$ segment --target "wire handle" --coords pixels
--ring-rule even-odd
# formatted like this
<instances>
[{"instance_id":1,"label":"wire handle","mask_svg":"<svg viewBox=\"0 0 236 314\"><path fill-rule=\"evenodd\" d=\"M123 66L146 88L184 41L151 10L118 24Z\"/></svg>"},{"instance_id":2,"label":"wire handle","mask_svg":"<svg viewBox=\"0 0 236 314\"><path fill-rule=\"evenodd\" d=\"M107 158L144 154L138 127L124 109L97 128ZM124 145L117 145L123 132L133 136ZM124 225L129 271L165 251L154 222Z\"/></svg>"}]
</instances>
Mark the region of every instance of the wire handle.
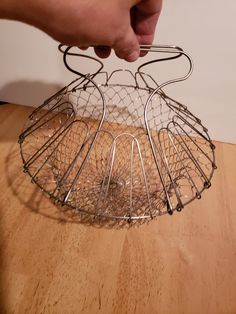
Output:
<instances>
[{"instance_id":1,"label":"wire handle","mask_svg":"<svg viewBox=\"0 0 236 314\"><path fill-rule=\"evenodd\" d=\"M151 52L169 54L173 54L175 55L156 59L144 63L138 67L137 72L142 78L142 74L141 69L151 64L164 61L167 61L179 58L183 56L186 57L189 62L189 67L188 72L184 76L169 80L163 83L157 87L156 91L161 89L165 86L174 83L183 81L187 79L192 74L193 68L193 62L190 56L180 47L173 45L140 45L140 50L144 52Z\"/></svg>"},{"instance_id":2,"label":"wire handle","mask_svg":"<svg viewBox=\"0 0 236 314\"><path fill-rule=\"evenodd\" d=\"M97 58L87 55L70 51L75 47L66 46L61 43L58 48L63 54L63 60L65 65L68 70L77 75L84 77L90 77L92 80L97 74L101 72L104 66L101 60ZM158 90L162 88L167 85L178 82L186 80L191 74L193 69L193 63L190 56L181 48L177 46L173 45L140 45L140 49L142 52L172 54L172 56L169 56L152 60L144 63L138 67L137 72L142 78L145 81L143 77L142 69L147 66L154 63L171 60L176 59L180 57L185 56L189 62L189 69L186 75L173 79L167 81L158 86ZM86 58L95 61L100 65L97 71L93 73L88 73L84 74L76 70L69 65L68 60L68 56L74 56Z\"/></svg>"},{"instance_id":3,"label":"wire handle","mask_svg":"<svg viewBox=\"0 0 236 314\"><path fill-rule=\"evenodd\" d=\"M63 53L63 61L67 69L71 72L77 75L87 78L89 75L90 79L92 79L102 70L104 66L102 62L97 58L87 55L79 53L72 52L71 50L76 47L62 45L64 44L60 44L58 47L59 51ZM91 74L92 73L88 73L84 74L74 69L69 65L68 60L68 56L73 56L86 58L97 62L99 65L100 66L97 71Z\"/></svg>"}]
</instances>

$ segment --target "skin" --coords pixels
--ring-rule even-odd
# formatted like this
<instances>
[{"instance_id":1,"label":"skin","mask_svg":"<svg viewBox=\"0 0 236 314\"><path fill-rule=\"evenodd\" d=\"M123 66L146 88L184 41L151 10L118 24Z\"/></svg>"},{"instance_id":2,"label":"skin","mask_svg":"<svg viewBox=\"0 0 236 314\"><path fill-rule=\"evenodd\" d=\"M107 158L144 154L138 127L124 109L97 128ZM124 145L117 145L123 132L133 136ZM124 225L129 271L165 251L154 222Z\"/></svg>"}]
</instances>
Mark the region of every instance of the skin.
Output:
<instances>
[{"instance_id":1,"label":"skin","mask_svg":"<svg viewBox=\"0 0 236 314\"><path fill-rule=\"evenodd\" d=\"M151 44L153 40L156 26L161 10L162 0L69 0L1 0L0 3L0 18L16 20L24 22L40 29L56 40L64 44L71 46L78 46L83 49L93 45L98 56L104 58L109 56L111 49L113 49L118 57L131 62L134 61L140 56L139 44Z\"/></svg>"}]
</instances>

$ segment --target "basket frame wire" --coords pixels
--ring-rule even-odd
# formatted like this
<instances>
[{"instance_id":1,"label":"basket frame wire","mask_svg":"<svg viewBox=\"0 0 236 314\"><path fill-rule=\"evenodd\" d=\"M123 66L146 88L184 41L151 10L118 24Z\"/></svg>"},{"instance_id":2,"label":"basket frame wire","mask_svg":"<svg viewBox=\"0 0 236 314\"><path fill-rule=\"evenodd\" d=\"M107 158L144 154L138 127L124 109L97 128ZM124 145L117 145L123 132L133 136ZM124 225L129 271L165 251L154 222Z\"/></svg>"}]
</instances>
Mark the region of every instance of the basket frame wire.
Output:
<instances>
[{"instance_id":1,"label":"basket frame wire","mask_svg":"<svg viewBox=\"0 0 236 314\"><path fill-rule=\"evenodd\" d=\"M19 137L20 148L24 171L29 174L33 182L39 186L51 199L63 206L97 217L131 221L140 219L153 218L168 212L171 216L175 210L180 211L185 206L196 198L200 198L203 191L211 186L211 179L216 168L214 151L215 147L208 134L208 130L202 125L201 121L190 112L187 107L166 95L163 90L165 86L186 80L192 74L193 64L190 56L179 47L167 45L159 46L142 45L140 50L150 52L161 52L169 56L157 59L142 64L134 74L129 70L125 70L133 78L134 84L110 84L111 79L123 70L118 69L109 74L103 70L103 63L98 59L78 53L71 52L73 47L66 47L60 44L59 49L63 54L64 63L67 69L77 75L76 79L49 98L29 116L29 120L33 120L39 113L48 108L36 121L25 128ZM119 88L132 89L146 92L148 96L143 108L144 133L140 135L135 135L126 131L114 136L110 131L103 128L107 118L107 102L102 88ZM110 137L112 144L109 150L109 157L104 171L105 175L101 184L94 212L83 207L79 207L70 201L80 177L84 171L98 139L102 135ZM119 150L119 141L123 138L130 139L129 168L129 187L127 212L122 214L111 211L108 213L102 209L108 201L113 178L117 155L116 151ZM73 127L83 124L85 131L80 148L76 152L74 156L61 175L54 189L50 191L41 184L38 177L43 168L48 164L67 137ZM100 98L101 114L95 130L89 134L89 125L82 117L78 118L73 105L69 100L65 101L62 99L69 94L88 90L93 87ZM145 67L154 63L176 59L183 56L187 58L190 67L184 76L169 80L159 85L153 77L143 71ZM162 203L166 206L166 211L160 209L153 203L153 194L150 190L148 174L141 146L141 139L142 135L148 140L162 190L160 199L164 199ZM26 159L24 146L27 138L38 132L66 112L66 120L30 157ZM154 97L159 97L167 108L174 113L172 120L158 130L157 139L153 137L153 132L149 117L149 113L152 109ZM146 196L146 207L140 214L135 214L134 203L134 185L135 161L136 157L139 161L141 174L140 175ZM68 56L83 57L97 61L100 66L93 74L83 74L71 67L68 62ZM181 190L175 172L172 173L173 164L171 162L172 155L176 157L175 165L181 165L181 173L190 184L195 193L185 201L182 200ZM87 145L87 150L79 167L75 172L69 186L62 195L60 191L64 183L72 174ZM204 151L200 144L189 135L183 125L196 135L210 147L210 153ZM194 151L198 151L200 155L208 161L212 168L206 173L198 159L194 156ZM187 165L182 156L189 160L202 183L201 189L193 178L191 166ZM41 164L32 172L31 168L50 148L51 150ZM96 83L96 77L105 75L105 82L101 84ZM166 153L166 142L172 145ZM155 87L151 87L147 80L151 80ZM144 85L143 88L138 81L139 77Z\"/></svg>"}]
</instances>

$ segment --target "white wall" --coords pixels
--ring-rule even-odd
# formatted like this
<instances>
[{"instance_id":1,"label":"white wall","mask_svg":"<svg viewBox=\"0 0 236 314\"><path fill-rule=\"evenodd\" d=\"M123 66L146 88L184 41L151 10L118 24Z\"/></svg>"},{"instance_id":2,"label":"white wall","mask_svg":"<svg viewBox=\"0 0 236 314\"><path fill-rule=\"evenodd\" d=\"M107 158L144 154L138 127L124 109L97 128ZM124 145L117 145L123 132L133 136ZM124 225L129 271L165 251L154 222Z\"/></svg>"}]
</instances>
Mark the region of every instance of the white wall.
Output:
<instances>
[{"instance_id":1,"label":"white wall","mask_svg":"<svg viewBox=\"0 0 236 314\"><path fill-rule=\"evenodd\" d=\"M170 95L187 105L190 110L201 119L208 128L212 138L221 141L236 143L236 108L235 104L236 94L235 78L236 62L236 25L235 20L236 4L235 0L200 0L196 1L184 0L164 0L163 11L158 26L155 43L176 44L183 47L192 57L194 61L194 73L188 81L172 87L168 90ZM57 51L57 43L41 32L31 27L16 22L0 21L1 54L0 63L0 100L6 100L12 102L30 105L38 105L46 98L70 81L73 76L64 69L61 56ZM126 65L113 57L108 63L108 67L122 67ZM173 76L178 69L176 64L170 64L165 67ZM154 67L151 73L154 77L164 74Z\"/></svg>"},{"instance_id":2,"label":"white wall","mask_svg":"<svg viewBox=\"0 0 236 314\"><path fill-rule=\"evenodd\" d=\"M159 42L175 42L186 49L191 55L194 61L194 72L190 80L184 83L183 88L187 87L183 95L178 95L183 98L190 109L200 117L207 126L213 138L224 141L236 143L236 35L236 24L235 20L236 8L236 0L199 0L195 1L187 0L164 0L165 5L159 26L159 31L156 36Z\"/></svg>"}]
</instances>

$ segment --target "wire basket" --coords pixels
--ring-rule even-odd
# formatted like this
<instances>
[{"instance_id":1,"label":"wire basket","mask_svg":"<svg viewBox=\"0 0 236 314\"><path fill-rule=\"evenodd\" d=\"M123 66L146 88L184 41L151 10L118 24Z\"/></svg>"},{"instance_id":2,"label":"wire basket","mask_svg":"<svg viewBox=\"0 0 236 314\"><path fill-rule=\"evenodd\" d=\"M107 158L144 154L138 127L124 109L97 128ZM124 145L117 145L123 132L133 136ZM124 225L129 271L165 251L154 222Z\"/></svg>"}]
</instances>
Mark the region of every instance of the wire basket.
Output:
<instances>
[{"instance_id":1,"label":"wire basket","mask_svg":"<svg viewBox=\"0 0 236 314\"><path fill-rule=\"evenodd\" d=\"M215 147L201 121L190 112L186 107L166 94L163 89L167 85L179 82L188 78L192 71L192 60L181 48L174 46L140 46L143 51L163 53L164 57L144 63L134 72L125 70L129 78L127 83L121 82L120 77L124 70L115 70L109 74L103 71L103 65L100 60L75 52L73 48L60 45L60 49L63 53L65 66L76 75L76 79L47 100L31 113L19 138L20 148L24 169L38 186L54 201L76 213L86 213L95 217L102 217L125 220L148 219L167 213L172 214L175 210L180 211L193 200L201 197L201 193L210 186L213 173L216 168L214 151ZM146 66L157 62L180 58L185 56L189 63L189 72L184 76L158 85L154 79L143 71ZM98 62L99 68L94 74L83 74L70 67L68 57L79 57Z\"/></svg>"}]
</instances>

